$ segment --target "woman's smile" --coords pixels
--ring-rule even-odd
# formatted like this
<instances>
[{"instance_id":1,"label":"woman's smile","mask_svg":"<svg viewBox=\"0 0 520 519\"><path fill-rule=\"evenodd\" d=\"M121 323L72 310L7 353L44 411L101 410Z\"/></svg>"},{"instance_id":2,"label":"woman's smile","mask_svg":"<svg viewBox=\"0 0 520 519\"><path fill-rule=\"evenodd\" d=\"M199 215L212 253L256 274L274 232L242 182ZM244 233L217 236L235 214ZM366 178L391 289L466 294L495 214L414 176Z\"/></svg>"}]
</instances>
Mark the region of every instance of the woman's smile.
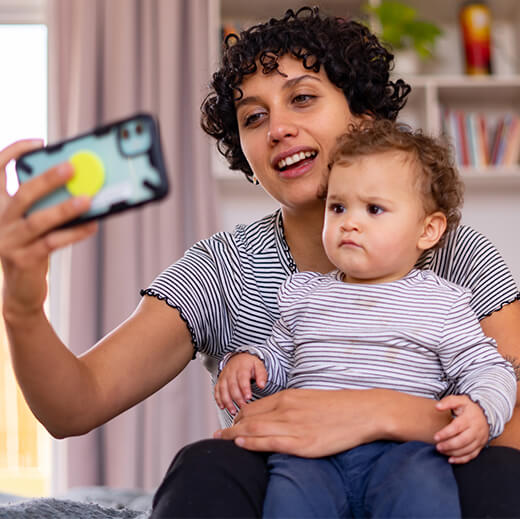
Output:
<instances>
[{"instance_id":1,"label":"woman's smile","mask_svg":"<svg viewBox=\"0 0 520 519\"><path fill-rule=\"evenodd\" d=\"M278 154L273 161L274 166L279 172L280 177L290 179L306 174L313 166L318 152L304 147L305 148L299 148L289 149L288 151Z\"/></svg>"}]
</instances>

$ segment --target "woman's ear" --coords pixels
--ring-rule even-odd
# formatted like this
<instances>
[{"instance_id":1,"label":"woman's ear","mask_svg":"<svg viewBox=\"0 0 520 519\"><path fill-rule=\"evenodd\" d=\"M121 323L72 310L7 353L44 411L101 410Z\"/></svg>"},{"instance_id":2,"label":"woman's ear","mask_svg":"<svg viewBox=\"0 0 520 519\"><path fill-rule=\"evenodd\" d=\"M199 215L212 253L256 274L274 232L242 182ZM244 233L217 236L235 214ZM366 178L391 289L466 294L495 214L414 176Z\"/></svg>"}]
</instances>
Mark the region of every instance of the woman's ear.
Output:
<instances>
[{"instance_id":1,"label":"woman's ear","mask_svg":"<svg viewBox=\"0 0 520 519\"><path fill-rule=\"evenodd\" d=\"M423 231L419 238L417 245L418 248L423 251L431 248L436 245L441 238L445 231L447 226L447 220L445 214L439 211L431 214L425 217L423 225Z\"/></svg>"}]
</instances>

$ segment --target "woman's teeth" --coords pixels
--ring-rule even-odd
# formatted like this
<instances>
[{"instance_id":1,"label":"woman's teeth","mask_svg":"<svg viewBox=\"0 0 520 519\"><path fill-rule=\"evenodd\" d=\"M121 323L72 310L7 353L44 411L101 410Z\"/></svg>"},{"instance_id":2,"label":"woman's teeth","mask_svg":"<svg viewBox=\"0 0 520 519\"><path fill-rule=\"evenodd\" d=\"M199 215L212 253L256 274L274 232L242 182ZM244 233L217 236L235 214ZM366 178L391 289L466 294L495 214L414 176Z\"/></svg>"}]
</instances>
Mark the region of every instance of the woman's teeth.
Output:
<instances>
[{"instance_id":1,"label":"woman's teeth","mask_svg":"<svg viewBox=\"0 0 520 519\"><path fill-rule=\"evenodd\" d=\"M307 151L305 152L299 152L280 160L277 164L278 169L282 169L293 165L301 161L310 158L314 158L318 152L312 151Z\"/></svg>"}]
</instances>

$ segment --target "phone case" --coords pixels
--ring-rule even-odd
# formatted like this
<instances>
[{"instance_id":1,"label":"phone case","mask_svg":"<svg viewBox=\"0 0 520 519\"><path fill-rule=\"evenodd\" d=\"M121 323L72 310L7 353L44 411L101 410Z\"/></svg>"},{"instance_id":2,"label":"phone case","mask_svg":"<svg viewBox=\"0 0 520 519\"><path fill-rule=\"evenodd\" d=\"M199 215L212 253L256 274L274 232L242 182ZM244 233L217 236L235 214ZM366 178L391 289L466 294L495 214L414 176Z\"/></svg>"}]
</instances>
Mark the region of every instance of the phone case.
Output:
<instances>
[{"instance_id":1,"label":"phone case","mask_svg":"<svg viewBox=\"0 0 520 519\"><path fill-rule=\"evenodd\" d=\"M90 209L80 217L65 225L74 225L139 206L164 197L168 192L168 182L163 159L157 122L151 115L143 113L99 127L90 132L25 154L16 161L16 169L20 185L60 163L69 162L74 165L75 175L65 185L40 200L29 209L28 213L55 205L73 196L87 195L93 198Z\"/></svg>"}]
</instances>

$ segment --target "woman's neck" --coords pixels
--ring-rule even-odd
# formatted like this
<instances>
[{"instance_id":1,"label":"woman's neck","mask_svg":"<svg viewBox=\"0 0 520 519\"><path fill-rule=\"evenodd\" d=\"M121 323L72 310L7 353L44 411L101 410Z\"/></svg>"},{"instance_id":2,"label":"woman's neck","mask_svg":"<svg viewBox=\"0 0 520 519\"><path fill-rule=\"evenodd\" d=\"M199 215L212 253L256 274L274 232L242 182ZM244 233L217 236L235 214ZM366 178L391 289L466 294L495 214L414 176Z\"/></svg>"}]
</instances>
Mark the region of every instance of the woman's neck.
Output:
<instances>
[{"instance_id":1,"label":"woman's neck","mask_svg":"<svg viewBox=\"0 0 520 519\"><path fill-rule=\"evenodd\" d=\"M320 205L314 208L303 211L294 211L286 208L282 208L282 212L285 237L293 258L297 266L299 271L312 271L326 273L336 268L330 262L325 253L322 243L322 236L324 205Z\"/></svg>"}]
</instances>

